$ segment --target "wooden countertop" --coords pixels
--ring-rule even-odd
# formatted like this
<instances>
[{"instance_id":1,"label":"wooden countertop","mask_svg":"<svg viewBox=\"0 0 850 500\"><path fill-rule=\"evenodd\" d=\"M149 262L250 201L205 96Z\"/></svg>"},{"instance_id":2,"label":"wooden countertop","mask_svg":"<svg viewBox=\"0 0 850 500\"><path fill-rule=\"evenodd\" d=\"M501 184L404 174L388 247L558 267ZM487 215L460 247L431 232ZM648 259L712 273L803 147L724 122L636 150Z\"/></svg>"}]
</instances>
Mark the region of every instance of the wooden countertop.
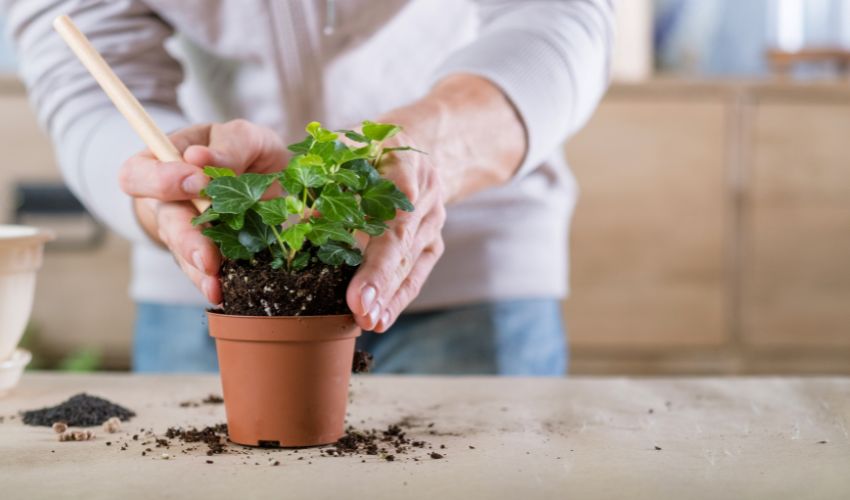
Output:
<instances>
[{"instance_id":1,"label":"wooden countertop","mask_svg":"<svg viewBox=\"0 0 850 500\"><path fill-rule=\"evenodd\" d=\"M221 404L184 408L178 403L220 392L217 376L65 375L28 372L17 390L0 400L0 483L3 497L12 498L301 498L369 499L538 498L850 498L850 378L786 379L782 378L662 379L586 378L559 379L357 377L353 382L350 421L361 427L382 427L406 417L414 423L408 435L431 442L446 458L433 461L422 450L390 462L374 457L322 457L316 448L293 452L234 448L231 454L209 457L200 449L183 453L173 446L170 460L162 460L160 448L142 457L143 445L129 436L144 427L161 434L171 425L207 425L225 420ZM59 443L50 429L24 426L12 415L21 410L53 405L83 390L133 408L139 416L124 425L125 434L105 434L98 429L95 441ZM280 467L269 466L269 459L279 459Z\"/></svg>"}]
</instances>

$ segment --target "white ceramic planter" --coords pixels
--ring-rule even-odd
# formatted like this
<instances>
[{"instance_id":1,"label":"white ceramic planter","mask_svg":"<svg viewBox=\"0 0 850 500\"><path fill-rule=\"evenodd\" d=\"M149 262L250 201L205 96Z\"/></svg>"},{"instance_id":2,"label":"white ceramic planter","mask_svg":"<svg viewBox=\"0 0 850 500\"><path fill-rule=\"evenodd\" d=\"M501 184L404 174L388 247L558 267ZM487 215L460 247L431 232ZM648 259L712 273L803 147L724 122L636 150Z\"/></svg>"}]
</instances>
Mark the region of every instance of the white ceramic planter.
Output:
<instances>
[{"instance_id":1,"label":"white ceramic planter","mask_svg":"<svg viewBox=\"0 0 850 500\"><path fill-rule=\"evenodd\" d=\"M35 290L36 274L41 265L44 243L54 238L52 233L32 227L7 225L0 225L0 363L11 357L23 334L31 313Z\"/></svg>"}]
</instances>

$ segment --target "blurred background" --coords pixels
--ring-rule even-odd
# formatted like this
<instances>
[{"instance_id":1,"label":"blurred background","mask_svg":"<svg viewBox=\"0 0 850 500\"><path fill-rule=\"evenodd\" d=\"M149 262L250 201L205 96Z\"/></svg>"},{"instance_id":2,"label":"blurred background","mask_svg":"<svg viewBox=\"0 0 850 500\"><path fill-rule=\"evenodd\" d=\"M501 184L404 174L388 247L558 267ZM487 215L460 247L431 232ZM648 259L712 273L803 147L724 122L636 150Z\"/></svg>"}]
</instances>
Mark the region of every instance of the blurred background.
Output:
<instances>
[{"instance_id":1,"label":"blurred background","mask_svg":"<svg viewBox=\"0 0 850 500\"><path fill-rule=\"evenodd\" d=\"M582 190L572 231L572 295L564 306L572 353L572 374L799 374L850 373L850 50L850 0L627 0L619 2L617 43L612 86L591 123L564 146ZM24 343L36 355L32 367L77 370L128 369L133 306L127 297L129 246L98 224L64 188L48 142L38 127L16 76L14 57L5 33L0 40L0 146L6 158L0 179L0 223L23 223L53 228L60 237L48 246L44 269L40 272L35 309Z\"/></svg>"}]
</instances>

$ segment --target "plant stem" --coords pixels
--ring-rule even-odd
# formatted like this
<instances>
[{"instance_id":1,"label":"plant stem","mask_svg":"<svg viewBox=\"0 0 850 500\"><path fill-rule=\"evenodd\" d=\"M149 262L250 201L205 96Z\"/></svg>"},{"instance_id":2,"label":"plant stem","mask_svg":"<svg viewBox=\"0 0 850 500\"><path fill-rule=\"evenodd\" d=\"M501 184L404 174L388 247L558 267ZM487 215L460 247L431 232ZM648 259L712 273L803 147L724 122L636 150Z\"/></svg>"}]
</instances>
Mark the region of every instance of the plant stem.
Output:
<instances>
[{"instance_id":1,"label":"plant stem","mask_svg":"<svg viewBox=\"0 0 850 500\"><path fill-rule=\"evenodd\" d=\"M287 250L281 238L280 233L276 228L275 226L270 226L271 229L284 255L288 254Z\"/></svg>"}]
</instances>

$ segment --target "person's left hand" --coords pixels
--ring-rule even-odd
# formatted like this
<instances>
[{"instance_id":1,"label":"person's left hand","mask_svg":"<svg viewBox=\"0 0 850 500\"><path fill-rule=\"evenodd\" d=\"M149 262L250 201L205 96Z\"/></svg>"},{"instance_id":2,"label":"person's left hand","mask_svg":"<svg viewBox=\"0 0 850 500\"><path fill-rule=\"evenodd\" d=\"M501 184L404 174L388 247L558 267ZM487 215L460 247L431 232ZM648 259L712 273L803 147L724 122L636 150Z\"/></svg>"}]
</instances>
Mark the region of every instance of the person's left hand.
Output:
<instances>
[{"instance_id":1,"label":"person's left hand","mask_svg":"<svg viewBox=\"0 0 850 500\"><path fill-rule=\"evenodd\" d=\"M446 218L443 189L437 169L428 155L411 151L398 153L389 153L382 159L380 168L382 175L396 183L399 189L406 194L415 208L413 212L398 211L396 218L388 223L389 229L379 237L370 239L364 253L364 260L347 289L347 302L361 328L383 333L395 322L399 315L418 294L444 249L441 231ZM402 132L390 140L393 144L416 145L409 136Z\"/></svg>"}]
</instances>

